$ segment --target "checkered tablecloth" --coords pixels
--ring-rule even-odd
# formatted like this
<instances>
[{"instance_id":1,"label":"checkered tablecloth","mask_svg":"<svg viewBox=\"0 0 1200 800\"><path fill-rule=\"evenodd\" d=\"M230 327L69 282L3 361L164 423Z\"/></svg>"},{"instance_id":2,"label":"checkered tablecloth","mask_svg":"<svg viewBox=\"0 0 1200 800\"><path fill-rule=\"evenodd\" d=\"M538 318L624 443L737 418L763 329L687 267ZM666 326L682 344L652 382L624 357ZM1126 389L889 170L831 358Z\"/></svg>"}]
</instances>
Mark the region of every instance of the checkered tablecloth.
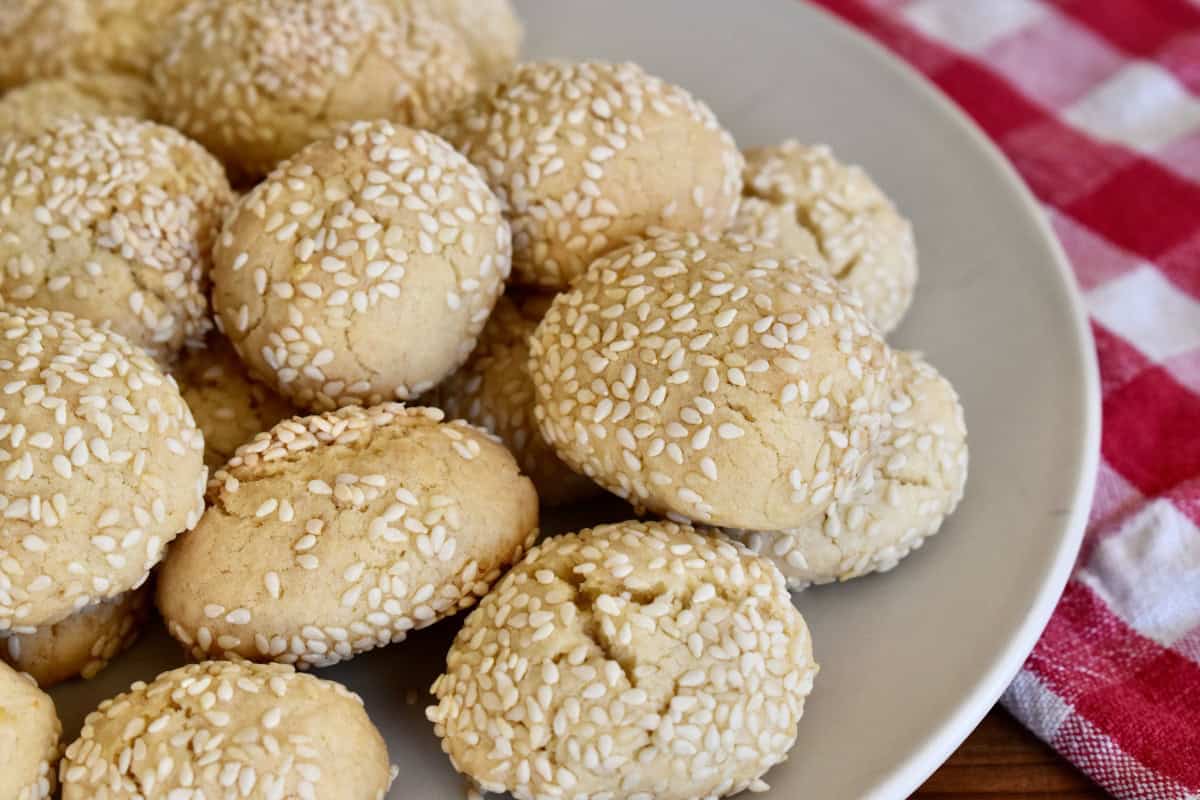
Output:
<instances>
[{"instance_id":1,"label":"checkered tablecloth","mask_svg":"<svg viewBox=\"0 0 1200 800\"><path fill-rule=\"evenodd\" d=\"M1116 797L1158 800L1200 798L1200 3L1196 0L815 0L909 61L964 109L1005 152L1037 196L1070 257L1090 317L1098 351L1103 393L1102 461L1086 541L1071 581L1044 635L1004 698L1005 705L1032 730Z\"/></svg>"}]
</instances>

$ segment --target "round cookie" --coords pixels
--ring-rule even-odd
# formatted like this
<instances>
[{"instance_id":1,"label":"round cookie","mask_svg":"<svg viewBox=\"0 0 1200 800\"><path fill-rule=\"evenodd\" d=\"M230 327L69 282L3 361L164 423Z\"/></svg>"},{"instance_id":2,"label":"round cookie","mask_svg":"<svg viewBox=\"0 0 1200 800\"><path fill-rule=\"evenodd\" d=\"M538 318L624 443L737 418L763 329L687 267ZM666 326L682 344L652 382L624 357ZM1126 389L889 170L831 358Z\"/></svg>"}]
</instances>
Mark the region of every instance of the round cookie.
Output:
<instances>
[{"instance_id":1,"label":"round cookie","mask_svg":"<svg viewBox=\"0 0 1200 800\"><path fill-rule=\"evenodd\" d=\"M513 300L506 296L499 300L468 363L435 389L433 401L451 417L464 419L497 435L514 455L523 472L533 480L541 502L548 506L566 505L591 498L602 492L594 482L574 472L560 460L538 430L534 416L534 387L528 371L529 339L549 304L549 298L538 296Z\"/></svg>"},{"instance_id":2,"label":"round cookie","mask_svg":"<svg viewBox=\"0 0 1200 800\"><path fill-rule=\"evenodd\" d=\"M775 561L793 589L889 570L936 532L961 501L967 476L968 452L962 406L951 384L917 354L898 351L892 402L893 424L872 466L864 472L852 501L830 507L823 517L804 527L781 531L726 530L727 534Z\"/></svg>"},{"instance_id":3,"label":"round cookie","mask_svg":"<svg viewBox=\"0 0 1200 800\"><path fill-rule=\"evenodd\" d=\"M0 471L0 506L5 520L0 530L0 632L51 625L89 606L139 587L162 556L165 546L181 531L194 525L202 513L205 476L202 439L175 385L143 350L87 321L62 312L17 308L0 311L0 370L5 376L4 392L0 394L0 447L6 456Z\"/></svg>"},{"instance_id":4,"label":"round cookie","mask_svg":"<svg viewBox=\"0 0 1200 800\"><path fill-rule=\"evenodd\" d=\"M17 672L0 662L0 797L16 800L50 800L57 785L54 767L59 757L61 727L52 699L39 689L30 677Z\"/></svg>"},{"instance_id":5,"label":"round cookie","mask_svg":"<svg viewBox=\"0 0 1200 800\"><path fill-rule=\"evenodd\" d=\"M220 164L195 143L168 127L124 117L61 118L38 137L22 139L0 148L0 297L8 304L45 307L112 324L112 329L167 360L189 340L200 340L209 325L206 295L210 248L233 195Z\"/></svg>"},{"instance_id":6,"label":"round cookie","mask_svg":"<svg viewBox=\"0 0 1200 800\"><path fill-rule=\"evenodd\" d=\"M106 701L86 718L79 738L67 747L61 767L63 800L133 800L137 798L320 798L324 800L382 800L393 776L383 738L366 714L360 698L339 684L298 673L285 665L260 665L241 662L205 662L165 672L149 683L136 682L128 692Z\"/></svg>"},{"instance_id":7,"label":"round cookie","mask_svg":"<svg viewBox=\"0 0 1200 800\"><path fill-rule=\"evenodd\" d=\"M20 671L30 675L44 689L77 677L91 679L136 641L150 610L148 585L105 601L94 604L52 625L16 632L0 639L0 658Z\"/></svg>"},{"instance_id":8,"label":"round cookie","mask_svg":"<svg viewBox=\"0 0 1200 800\"><path fill-rule=\"evenodd\" d=\"M800 526L848 496L886 426L890 350L862 313L856 296L845 292L818 270L778 247L730 235L708 240L693 234L674 234L637 242L596 261L568 292L558 295L531 340L531 372L537 392L535 415L543 434L564 461L618 495L655 512L727 526L770 530Z\"/></svg>"},{"instance_id":9,"label":"round cookie","mask_svg":"<svg viewBox=\"0 0 1200 800\"><path fill-rule=\"evenodd\" d=\"M401 11L394 0L194 0L178 15L166 35L167 52L154 71L163 119L194 137L229 165L249 175L261 175L314 140L324 138L347 121L384 118L418 127L432 127L474 94L478 87L471 53L460 33L426 13Z\"/></svg>"},{"instance_id":10,"label":"round cookie","mask_svg":"<svg viewBox=\"0 0 1200 800\"><path fill-rule=\"evenodd\" d=\"M267 387L251 378L232 347L224 336L214 332L207 337L204 349L187 350L173 371L183 397L205 439L205 462L211 473L227 463L239 446L251 440L256 434L269 430L280 421L297 413L290 404Z\"/></svg>"},{"instance_id":11,"label":"round cookie","mask_svg":"<svg viewBox=\"0 0 1200 800\"><path fill-rule=\"evenodd\" d=\"M426 712L454 765L489 792L510 792L519 800L550 797L613 797L687 800L765 788L759 777L787 756L817 671L807 627L788 596L782 577L771 563L738 546L673 523L624 522L547 539L510 572L469 617L448 653L446 671L432 686L439 703Z\"/></svg>"},{"instance_id":12,"label":"round cookie","mask_svg":"<svg viewBox=\"0 0 1200 800\"><path fill-rule=\"evenodd\" d=\"M197 658L216 656L281 661L303 668L326 666L405 638L408 633L473 605L537 537L537 498L531 482L520 473L511 455L485 434L463 422L443 424L440 410L388 404L368 409L350 407L323 415L285 421L245 446L211 482L211 506L193 532L174 545L158 577L158 604L170 632Z\"/></svg>"},{"instance_id":13,"label":"round cookie","mask_svg":"<svg viewBox=\"0 0 1200 800\"><path fill-rule=\"evenodd\" d=\"M513 227L515 280L526 285L564 289L593 259L656 227L717 233L726 229L733 220L741 190L742 157L730 136L708 107L681 88L652 76L633 64L536 62L523 64L459 115L447 128L446 137L482 169L504 204Z\"/></svg>"},{"instance_id":14,"label":"round cookie","mask_svg":"<svg viewBox=\"0 0 1200 800\"><path fill-rule=\"evenodd\" d=\"M372 405L387 400L417 398L467 360L511 269L511 236L497 200L475 167L437 136L381 121L357 123L301 151L246 196L228 221L214 253L213 303L226 333L252 372L298 405L320 411L351 404Z\"/></svg>"},{"instance_id":15,"label":"round cookie","mask_svg":"<svg viewBox=\"0 0 1200 800\"><path fill-rule=\"evenodd\" d=\"M844 165L826 145L808 147L792 139L775 146L746 150L745 189L747 194L793 208L797 222L812 234L833 274L842 285L860 293L868 318L885 334L897 327L912 302L918 274L916 247L910 222L901 216L890 200L860 167Z\"/></svg>"},{"instance_id":16,"label":"round cookie","mask_svg":"<svg viewBox=\"0 0 1200 800\"><path fill-rule=\"evenodd\" d=\"M743 197L740 201L737 214L729 232L751 239L777 245L814 266L828 272L828 267L813 235L796 221L796 214L793 204L776 204L754 197Z\"/></svg>"},{"instance_id":17,"label":"round cookie","mask_svg":"<svg viewBox=\"0 0 1200 800\"><path fill-rule=\"evenodd\" d=\"M129 116L147 120L153 116L150 84L141 79L114 73L100 73L90 74L74 73L66 76L35 81L13 90L0 97L0 138L7 136L32 137L51 126L59 117L75 115L86 117L105 116Z\"/></svg>"},{"instance_id":18,"label":"round cookie","mask_svg":"<svg viewBox=\"0 0 1200 800\"><path fill-rule=\"evenodd\" d=\"M73 71L86 73L116 72L144 78L159 50L161 32L165 23L187 0L5 0L0 6L0 91L39 78L54 77Z\"/></svg>"}]
</instances>

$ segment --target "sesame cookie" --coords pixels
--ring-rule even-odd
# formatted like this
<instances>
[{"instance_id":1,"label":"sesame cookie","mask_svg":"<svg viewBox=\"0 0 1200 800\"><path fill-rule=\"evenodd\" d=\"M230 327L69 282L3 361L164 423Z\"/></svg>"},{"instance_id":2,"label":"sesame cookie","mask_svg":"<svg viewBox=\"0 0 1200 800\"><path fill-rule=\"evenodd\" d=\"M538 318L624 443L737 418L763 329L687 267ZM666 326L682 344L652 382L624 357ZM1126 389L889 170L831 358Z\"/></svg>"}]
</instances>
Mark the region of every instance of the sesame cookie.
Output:
<instances>
[{"instance_id":1,"label":"sesame cookie","mask_svg":"<svg viewBox=\"0 0 1200 800\"><path fill-rule=\"evenodd\" d=\"M165 672L149 683L136 682L128 692L106 701L86 718L79 738L68 747L60 768L64 800L116 800L194 798L260 798L270 800L382 800L392 779L385 742L365 712L361 699L339 684L298 673L284 665L262 665L239 662L205 662Z\"/></svg>"},{"instance_id":2,"label":"sesame cookie","mask_svg":"<svg viewBox=\"0 0 1200 800\"><path fill-rule=\"evenodd\" d=\"M194 0L178 15L167 34L168 50L154 72L164 119L197 139L228 164L249 175L261 175L311 142L329 135L344 122L382 118L419 127L431 127L474 94L478 87L471 52L457 31L426 13L402 13L391 0Z\"/></svg>"},{"instance_id":3,"label":"sesame cookie","mask_svg":"<svg viewBox=\"0 0 1200 800\"><path fill-rule=\"evenodd\" d=\"M87 73L116 72L144 78L158 52L163 25L187 0L5 0L0 6L0 91L38 78L55 77L74 70Z\"/></svg>"},{"instance_id":4,"label":"sesame cookie","mask_svg":"<svg viewBox=\"0 0 1200 800\"><path fill-rule=\"evenodd\" d=\"M130 116L145 120L153 116L150 85L145 80L114 73L73 73L66 76L35 81L13 90L0 97L0 137L9 136L32 137L49 127L59 117L73 115L88 117L103 116Z\"/></svg>"},{"instance_id":5,"label":"sesame cookie","mask_svg":"<svg viewBox=\"0 0 1200 800\"><path fill-rule=\"evenodd\" d=\"M759 240L778 245L812 265L828 271L827 265L814 236L797 222L794 206L789 203L776 204L754 197L743 197L740 201L737 214L729 232L755 240Z\"/></svg>"},{"instance_id":6,"label":"sesame cookie","mask_svg":"<svg viewBox=\"0 0 1200 800\"><path fill-rule=\"evenodd\" d=\"M29 676L23 675L0 662L0 796L12 800L49 800L57 786L54 768L59 756L61 727L52 699L39 689Z\"/></svg>"},{"instance_id":7,"label":"sesame cookie","mask_svg":"<svg viewBox=\"0 0 1200 800\"><path fill-rule=\"evenodd\" d=\"M162 556L165 546L181 531L194 525L202 513L205 476L202 438L174 383L145 352L116 335L65 313L26 308L0 310L0 369L5 381L0 398L0 447L5 455L0 477L0 506L5 520L0 530L0 634L18 629L51 625L83 609L139 586Z\"/></svg>"},{"instance_id":8,"label":"sesame cookie","mask_svg":"<svg viewBox=\"0 0 1200 800\"><path fill-rule=\"evenodd\" d=\"M595 483L566 466L542 437L534 419L534 387L528 371L529 340L549 303L549 297L521 297L515 301L506 296L501 298L492 314L468 363L435 390L433 401L451 417L464 419L497 435L514 455L523 472L533 480L541 503L550 506L566 505L596 496L601 491Z\"/></svg>"},{"instance_id":9,"label":"sesame cookie","mask_svg":"<svg viewBox=\"0 0 1200 800\"><path fill-rule=\"evenodd\" d=\"M618 797L643 800L691 800L765 788L760 776L787 756L817 670L806 624L791 602L782 577L771 563L738 546L673 523L624 522L551 538L530 552L468 618L448 653L446 671L432 686L438 701L427 713L455 767L492 792L510 792L520 800L551 797Z\"/></svg>"},{"instance_id":10,"label":"sesame cookie","mask_svg":"<svg viewBox=\"0 0 1200 800\"><path fill-rule=\"evenodd\" d=\"M802 525L847 495L877 444L886 416L891 351L865 318L857 300L818 270L779 247L730 235L708 240L695 234L673 234L638 242L597 260L567 293L559 294L531 340L531 372L537 392L535 415L543 434L563 460L616 494L652 511L721 525L771 530Z\"/></svg>"},{"instance_id":11,"label":"sesame cookie","mask_svg":"<svg viewBox=\"0 0 1200 800\"><path fill-rule=\"evenodd\" d=\"M227 223L214 253L213 303L228 336L251 371L300 406L314 410L418 397L466 361L503 287L511 266L511 236L498 202L476 168L438 136L382 121L357 123L301 151L245 196Z\"/></svg>"},{"instance_id":12,"label":"sesame cookie","mask_svg":"<svg viewBox=\"0 0 1200 800\"><path fill-rule=\"evenodd\" d=\"M951 384L917 354L898 351L891 407L894 422L871 468L865 470L853 500L829 508L821 519L801 528L774 532L727 530L728 534L775 561L793 589L889 570L936 531L962 500L967 475L968 453L962 406Z\"/></svg>"},{"instance_id":13,"label":"sesame cookie","mask_svg":"<svg viewBox=\"0 0 1200 800\"><path fill-rule=\"evenodd\" d=\"M10 635L0 638L0 658L32 677L45 689L76 677L91 679L107 666L114 658L135 642L150 611L149 588L144 586L108 600L91 605L52 625L29 629L17 629Z\"/></svg>"},{"instance_id":14,"label":"sesame cookie","mask_svg":"<svg viewBox=\"0 0 1200 800\"><path fill-rule=\"evenodd\" d=\"M194 531L173 546L158 579L158 603L171 633L196 657L235 655L254 660L276 660L305 668L326 666L405 638L408 633L473 605L537 537L537 498L531 482L522 475L510 454L485 434L463 422L443 424L440 410L388 404L368 409L350 407L323 415L285 421L242 448L210 484L211 506Z\"/></svg>"},{"instance_id":15,"label":"sesame cookie","mask_svg":"<svg viewBox=\"0 0 1200 800\"><path fill-rule=\"evenodd\" d=\"M657 226L715 233L725 230L733 220L741 190L742 157L730 136L708 107L681 88L652 76L633 64L536 62L519 65L511 75L465 109L446 130L447 137L481 168L504 203L513 226L515 279L523 284L564 289L594 258Z\"/></svg>"},{"instance_id":16,"label":"sesame cookie","mask_svg":"<svg viewBox=\"0 0 1200 800\"><path fill-rule=\"evenodd\" d=\"M199 340L209 325L206 294L210 248L233 195L220 164L195 143L168 127L124 117L63 118L38 136L0 141L0 295L5 303L67 311L92 320L110 322L114 330L166 360L190 340Z\"/></svg>"},{"instance_id":17,"label":"sesame cookie","mask_svg":"<svg viewBox=\"0 0 1200 800\"><path fill-rule=\"evenodd\" d=\"M750 195L793 208L796 221L813 235L833 275L842 285L859 293L868 318L885 334L897 326L912 303L918 272L916 248L911 225L897 210L891 201L860 167L840 163L826 145L806 146L793 139L774 146L746 150L745 191Z\"/></svg>"},{"instance_id":18,"label":"sesame cookie","mask_svg":"<svg viewBox=\"0 0 1200 800\"><path fill-rule=\"evenodd\" d=\"M256 434L269 430L280 421L297 413L293 406L267 387L251 378L227 339L215 331L206 338L205 347L187 351L172 372L199 428L203 432L205 445L205 462L211 473L226 463L239 446L251 440Z\"/></svg>"}]
</instances>

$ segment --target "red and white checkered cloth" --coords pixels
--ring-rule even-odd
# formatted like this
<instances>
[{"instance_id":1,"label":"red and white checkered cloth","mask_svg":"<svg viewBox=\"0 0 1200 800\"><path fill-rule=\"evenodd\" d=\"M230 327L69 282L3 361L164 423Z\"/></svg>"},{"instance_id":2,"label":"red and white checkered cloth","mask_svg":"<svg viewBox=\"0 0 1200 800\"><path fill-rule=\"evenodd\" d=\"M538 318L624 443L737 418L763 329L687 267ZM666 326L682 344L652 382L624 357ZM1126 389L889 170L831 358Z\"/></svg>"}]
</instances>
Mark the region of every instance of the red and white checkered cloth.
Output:
<instances>
[{"instance_id":1,"label":"red and white checkered cloth","mask_svg":"<svg viewBox=\"0 0 1200 800\"><path fill-rule=\"evenodd\" d=\"M1042 639L1005 696L1004 703L1026 725L1116 797L1152 800L1200 799L1200 0L814 0L872 36L914 65L971 115L1009 157L1041 202L1069 256L1090 314L1098 352L1103 394L1102 462L1087 536L1076 570Z\"/></svg>"}]
</instances>

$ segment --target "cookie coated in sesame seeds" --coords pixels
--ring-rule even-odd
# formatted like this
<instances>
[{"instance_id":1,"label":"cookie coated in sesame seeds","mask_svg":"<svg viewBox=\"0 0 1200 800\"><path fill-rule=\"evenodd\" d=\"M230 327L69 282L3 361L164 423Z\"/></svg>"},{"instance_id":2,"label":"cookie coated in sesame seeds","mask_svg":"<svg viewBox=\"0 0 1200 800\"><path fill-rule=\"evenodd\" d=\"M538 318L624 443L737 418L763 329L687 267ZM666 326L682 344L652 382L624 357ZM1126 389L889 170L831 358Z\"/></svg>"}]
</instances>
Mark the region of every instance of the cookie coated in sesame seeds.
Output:
<instances>
[{"instance_id":1,"label":"cookie coated in sesame seeds","mask_svg":"<svg viewBox=\"0 0 1200 800\"><path fill-rule=\"evenodd\" d=\"M29 676L18 673L4 663L0 663L0 797L16 800L50 800L57 784L54 770L59 758L61 727L53 702L50 697L40 690Z\"/></svg>"},{"instance_id":2,"label":"cookie coated in sesame seeds","mask_svg":"<svg viewBox=\"0 0 1200 800\"><path fill-rule=\"evenodd\" d=\"M471 51L481 80L486 85L505 76L515 65L518 59L523 38L523 27L511 0L390 0L406 11L424 11L450 25L462 35Z\"/></svg>"},{"instance_id":3,"label":"cookie coated in sesame seeds","mask_svg":"<svg viewBox=\"0 0 1200 800\"><path fill-rule=\"evenodd\" d=\"M106 71L145 77L160 48L162 28L167 21L187 0L5 0L0 6L0 91L40 78L55 77L74 70L86 73Z\"/></svg>"},{"instance_id":4,"label":"cookie coated in sesame seeds","mask_svg":"<svg viewBox=\"0 0 1200 800\"><path fill-rule=\"evenodd\" d=\"M830 507L821 519L801 528L776 532L729 530L725 533L775 561L793 589L889 570L936 532L962 499L968 470L968 454L963 409L951 384L917 353L897 351L891 409L893 424L870 468L864 471L852 501Z\"/></svg>"},{"instance_id":5,"label":"cookie coated in sesame seeds","mask_svg":"<svg viewBox=\"0 0 1200 800\"><path fill-rule=\"evenodd\" d=\"M541 503L547 506L559 506L583 501L599 495L602 490L591 480L575 472L562 462L541 435L534 418L534 387L528 371L529 339L552 299L544 295L501 297L469 361L435 390L431 400L452 418L464 419L497 435L514 455L523 472L533 480Z\"/></svg>"},{"instance_id":6,"label":"cookie coated in sesame seeds","mask_svg":"<svg viewBox=\"0 0 1200 800\"><path fill-rule=\"evenodd\" d=\"M466 362L511 269L511 235L498 201L476 168L438 136L382 121L355 123L329 139L312 144L280 167L240 202L215 247L213 303L224 330L252 372L300 406L321 411L349 404L372 405L383 401L418 397Z\"/></svg>"},{"instance_id":7,"label":"cookie coated in sesame seeds","mask_svg":"<svg viewBox=\"0 0 1200 800\"><path fill-rule=\"evenodd\" d=\"M806 146L793 139L775 146L746 149L745 187L747 194L792 208L797 222L812 234L837 281L860 294L868 318L886 335L899 324L912 302L918 275L916 246L911 224L897 210L891 201L861 168L839 162L827 145Z\"/></svg>"},{"instance_id":8,"label":"cookie coated in sesame seeds","mask_svg":"<svg viewBox=\"0 0 1200 800\"><path fill-rule=\"evenodd\" d=\"M0 99L0 138L7 136L34 136L49 127L58 117L76 115L87 117L104 116L129 116L146 120L153 117L151 87L145 80L116 73L73 73L66 76L34 81L5 93Z\"/></svg>"},{"instance_id":9,"label":"cookie coated in sesame seeds","mask_svg":"<svg viewBox=\"0 0 1200 800\"><path fill-rule=\"evenodd\" d=\"M142 585L176 534L195 525L201 515L206 474L201 436L175 384L144 351L116 335L63 312L21 308L0 311L0 453L0 514L0 633L53 624L82 609Z\"/></svg>"},{"instance_id":10,"label":"cookie coated in sesame seeds","mask_svg":"<svg viewBox=\"0 0 1200 800\"><path fill-rule=\"evenodd\" d=\"M191 135L233 168L249 176L259 176L312 141L326 137L345 122L383 118L422 128L435 126L478 90L471 51L458 31L428 14L405 9L395 0L191 0L165 33L166 53L153 72L164 120Z\"/></svg>"},{"instance_id":11,"label":"cookie coated in sesame seeds","mask_svg":"<svg viewBox=\"0 0 1200 800\"><path fill-rule=\"evenodd\" d=\"M761 776L786 758L818 669L805 622L790 600L782 576L770 562L735 544L670 522L624 522L551 538L532 550L471 613L448 653L446 671L432 686L438 702L426 711L455 767L490 792L510 792L520 800L553 797L619 797L631 800L691 800L765 789Z\"/></svg>"},{"instance_id":12,"label":"cookie coated in sesame seeds","mask_svg":"<svg viewBox=\"0 0 1200 800\"><path fill-rule=\"evenodd\" d=\"M206 296L211 247L233 196L221 165L201 147L171 128L126 117L63 117L37 136L0 140L0 295L6 304L44 307L111 324L113 329L167 361L187 342L200 340L210 325Z\"/></svg>"},{"instance_id":13,"label":"cookie coated in sesame seeds","mask_svg":"<svg viewBox=\"0 0 1200 800\"><path fill-rule=\"evenodd\" d=\"M741 189L743 159L732 138L708 107L683 89L651 75L633 63L577 62L536 62L519 65L511 75L464 109L445 130L445 136L483 170L505 206L513 226L515 280L526 285L562 289L596 257L657 226L718 234L732 223Z\"/></svg>"},{"instance_id":14,"label":"cookie coated in sesame seeds","mask_svg":"<svg viewBox=\"0 0 1200 800\"><path fill-rule=\"evenodd\" d=\"M129 691L104 702L86 718L80 736L67 747L60 771L64 800L132 800L143 798L258 798L270 800L382 800L393 776L383 738L366 714L360 698L338 684L295 672L285 665L261 665L242 662L204 662L162 673L151 683L136 682Z\"/></svg>"},{"instance_id":15,"label":"cookie coated in sesame seeds","mask_svg":"<svg viewBox=\"0 0 1200 800\"><path fill-rule=\"evenodd\" d=\"M460 421L443 425L440 410L388 404L368 409L350 407L325 415L287 420L243 447L210 483L210 507L194 531L174 545L158 577L158 603L170 632L196 657L221 656L290 663L302 668L327 666L405 638L408 633L473 605L537 537L538 503L532 483L520 473L511 455L484 433Z\"/></svg>"},{"instance_id":16,"label":"cookie coated in sesame seeds","mask_svg":"<svg viewBox=\"0 0 1200 800\"><path fill-rule=\"evenodd\" d=\"M32 676L43 690L76 677L92 679L118 655L130 647L136 640L151 609L149 586L143 586L106 601L91 605L53 625L30 629L20 629L0 638L0 658L18 670Z\"/></svg>"},{"instance_id":17,"label":"cookie coated in sesame seeds","mask_svg":"<svg viewBox=\"0 0 1200 800\"><path fill-rule=\"evenodd\" d=\"M634 243L596 261L568 292L558 295L531 340L530 370L537 392L535 415L541 430L563 460L621 497L655 512L721 525L768 530L800 526L848 496L886 426L891 351L864 315L857 299L819 271L781 248L731 235L711 239L692 234L671 234Z\"/></svg>"},{"instance_id":18,"label":"cookie coated in sesame seeds","mask_svg":"<svg viewBox=\"0 0 1200 800\"><path fill-rule=\"evenodd\" d=\"M191 410L197 425L204 435L206 464L211 474L226 463L240 446L249 441L257 434L269 430L280 421L298 413L294 407L270 388L252 379L227 339L217 332L211 332L201 349L187 350L172 371L185 401Z\"/></svg>"}]
</instances>

